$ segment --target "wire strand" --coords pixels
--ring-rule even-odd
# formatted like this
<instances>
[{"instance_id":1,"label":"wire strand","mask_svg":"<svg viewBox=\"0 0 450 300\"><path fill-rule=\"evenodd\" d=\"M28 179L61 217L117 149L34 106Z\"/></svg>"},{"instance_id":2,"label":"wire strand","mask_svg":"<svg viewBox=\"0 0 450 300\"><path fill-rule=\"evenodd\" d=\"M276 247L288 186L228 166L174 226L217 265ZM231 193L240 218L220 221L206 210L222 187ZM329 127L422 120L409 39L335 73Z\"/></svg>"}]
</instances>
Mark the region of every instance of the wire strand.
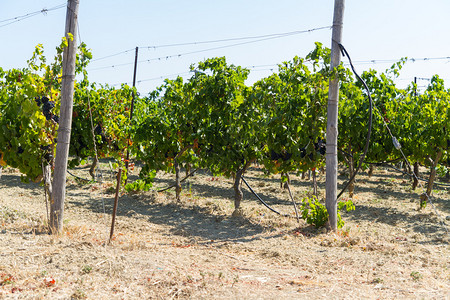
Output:
<instances>
[{"instance_id":1,"label":"wire strand","mask_svg":"<svg viewBox=\"0 0 450 300\"><path fill-rule=\"evenodd\" d=\"M135 48L130 49L126 50L120 52L108 55L98 58L91 60L91 62L97 61L105 59L112 57L118 56L124 54L128 53L132 51L135 51Z\"/></svg>"},{"instance_id":2,"label":"wire strand","mask_svg":"<svg viewBox=\"0 0 450 300\"><path fill-rule=\"evenodd\" d=\"M401 60L400 58L398 59L380 59L366 60L354 61L353 63L354 65L375 64L395 63ZM442 57L433 57L413 58L405 58L407 63L409 60L410 62L423 61L444 60L450 60L450 56L444 56Z\"/></svg>"},{"instance_id":3,"label":"wire strand","mask_svg":"<svg viewBox=\"0 0 450 300\"><path fill-rule=\"evenodd\" d=\"M306 30L300 30L288 32L262 35L255 36L239 37L234 38L220 39L204 41L193 42L179 43L161 45L153 46L149 46L139 47L141 48L156 49L161 48L174 47L192 45L208 44L215 43L234 41L243 40L256 39L274 37L279 37L287 35L291 35L305 33L326 29L331 29L333 26L325 26Z\"/></svg>"},{"instance_id":4,"label":"wire strand","mask_svg":"<svg viewBox=\"0 0 450 300\"><path fill-rule=\"evenodd\" d=\"M66 3L53 7L48 9L44 8L38 11L33 12L23 15L7 19L1 20L0 19L0 23L7 23L5 24L0 25L0 28L3 27L7 26L20 21L42 14L46 15L48 12L60 9L66 7Z\"/></svg>"},{"instance_id":5,"label":"wire strand","mask_svg":"<svg viewBox=\"0 0 450 300\"><path fill-rule=\"evenodd\" d=\"M412 167L409 161L401 148L401 146L399 142L395 136L393 134L389 126L382 116L380 119L382 120L384 125L388 132L394 144L394 147L400 152L403 159L407 165L410 170L412 169L413 170ZM438 212L432 200L430 195L428 195L426 191L425 193L423 193L423 194L427 200L430 203L442 226L448 234L449 232L445 224L442 220L441 216ZM413 171L412 176L418 181L420 181L420 180L416 173ZM375 108L381 116L381 114L377 107L375 105Z\"/></svg>"},{"instance_id":6,"label":"wire strand","mask_svg":"<svg viewBox=\"0 0 450 300\"><path fill-rule=\"evenodd\" d=\"M332 28L328 26L329 27L323 27L300 31L295 31L291 32L268 35L263 36L229 39L230 40L235 40L252 39L254 40L215 47L214 47L192 51L162 56L138 61L138 63L147 62L166 60L170 59L184 56L194 54L206 52L239 46L249 44L270 40L287 37L304 33L312 32L318 30L326 29L327 28ZM128 63L125 63L100 67L89 69L89 71L99 70L118 67L129 65L133 65L133 61ZM116 56L125 53L130 50L125 50L127 51L122 51L115 54L109 55L108 57ZM106 56L101 59L107 58ZM214 42L213 40L209 42Z\"/></svg>"},{"instance_id":7,"label":"wire strand","mask_svg":"<svg viewBox=\"0 0 450 300\"><path fill-rule=\"evenodd\" d=\"M389 167L399 172L412 178L414 177L414 175L407 172L401 170L387 163L383 163L382 165ZM446 187L450 187L450 184L443 183L439 182L433 182L434 186L435 185ZM415 177L419 180L424 182L428 182L428 180L424 178L419 177Z\"/></svg>"}]
</instances>

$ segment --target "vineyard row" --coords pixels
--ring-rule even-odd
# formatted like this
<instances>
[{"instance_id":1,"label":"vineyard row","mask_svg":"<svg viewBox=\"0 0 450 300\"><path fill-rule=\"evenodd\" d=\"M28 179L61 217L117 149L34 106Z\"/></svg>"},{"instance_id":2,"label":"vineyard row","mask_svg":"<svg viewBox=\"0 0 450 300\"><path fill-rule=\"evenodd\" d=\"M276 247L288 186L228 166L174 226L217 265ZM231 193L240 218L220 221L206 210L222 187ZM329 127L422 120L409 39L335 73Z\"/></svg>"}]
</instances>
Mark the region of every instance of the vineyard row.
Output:
<instances>
[{"instance_id":1,"label":"vineyard row","mask_svg":"<svg viewBox=\"0 0 450 300\"><path fill-rule=\"evenodd\" d=\"M264 167L266 173L297 173L323 167L325 163L327 105L329 81L332 76L338 76L340 81L339 100L339 129L338 144L340 160L346 164L351 178L366 142L369 106L366 90L342 64L333 71L330 67L330 50L316 42L315 48L304 58L296 57L279 65L279 71L249 86L245 84L250 70L226 63L226 58L211 58L191 66L192 76L187 79L166 80L163 85L145 97L137 96L135 89L126 85L116 88L89 82L86 68L92 56L84 44L80 45L76 63L77 79L75 89L70 150L70 168L90 157L114 157L119 167L126 162L127 150L136 159L143 162L140 181L134 187L150 185L156 170L175 171L177 200L181 193L180 168L205 168L216 174L234 176L235 210L239 210L242 197L241 176L252 163L257 162ZM448 173L450 137L450 90L445 90L443 80L435 75L424 93L418 94L416 85L412 83L405 89L398 89L394 82L406 60L402 60L381 74L373 70L365 71L361 76L369 88L375 106L370 145L365 160L373 162L388 161L400 156L386 128L391 131L416 171L419 164L430 167L431 172L427 191L430 195L436 172ZM43 163L52 165L57 137L60 101L62 45L53 63L47 64L41 44L28 62L28 68L6 70L0 69L0 164L19 168L28 180L39 182L43 177ZM348 188L351 196L354 188L352 183Z\"/></svg>"}]
</instances>

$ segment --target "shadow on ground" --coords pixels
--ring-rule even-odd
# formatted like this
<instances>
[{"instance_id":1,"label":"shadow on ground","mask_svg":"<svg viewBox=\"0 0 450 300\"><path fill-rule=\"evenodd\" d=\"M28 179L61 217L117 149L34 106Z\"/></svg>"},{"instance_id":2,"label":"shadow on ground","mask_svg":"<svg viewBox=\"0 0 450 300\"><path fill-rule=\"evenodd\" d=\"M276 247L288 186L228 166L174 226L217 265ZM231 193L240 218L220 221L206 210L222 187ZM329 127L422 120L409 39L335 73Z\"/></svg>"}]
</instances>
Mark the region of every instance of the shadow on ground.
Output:
<instances>
[{"instance_id":1,"label":"shadow on ground","mask_svg":"<svg viewBox=\"0 0 450 300\"><path fill-rule=\"evenodd\" d=\"M204 208L199 206L185 207L174 202L162 203L157 202L148 197L134 196L126 195L120 198L117 215L120 217L130 217L143 219L151 223L158 224L167 225L171 227L170 234L188 237L193 237L208 241L227 241L242 242L249 241L255 238L255 235L262 233L267 229L260 225L253 224L248 220L242 217L229 217L214 211L217 207L213 204ZM90 210L97 213L103 213L103 206L100 200L85 200L71 202L72 205ZM113 203L113 195L105 199L106 214L111 214Z\"/></svg>"},{"instance_id":2,"label":"shadow on ground","mask_svg":"<svg viewBox=\"0 0 450 300\"><path fill-rule=\"evenodd\" d=\"M42 195L43 193L43 186L42 186L38 183L31 182L27 183L22 182L20 178L20 174L14 173L16 174L9 174L7 173L2 175L0 179L0 187L2 186L6 188L20 188L29 191L31 195L35 196Z\"/></svg>"}]
</instances>

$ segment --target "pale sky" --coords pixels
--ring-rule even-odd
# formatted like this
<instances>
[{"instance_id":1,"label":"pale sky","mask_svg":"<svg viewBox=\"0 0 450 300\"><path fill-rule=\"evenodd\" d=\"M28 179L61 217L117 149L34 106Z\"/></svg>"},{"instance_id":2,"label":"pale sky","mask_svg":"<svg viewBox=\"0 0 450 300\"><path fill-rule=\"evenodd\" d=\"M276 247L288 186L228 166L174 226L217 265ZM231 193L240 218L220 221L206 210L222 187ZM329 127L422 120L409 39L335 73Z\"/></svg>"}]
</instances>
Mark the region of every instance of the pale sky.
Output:
<instances>
[{"instance_id":1,"label":"pale sky","mask_svg":"<svg viewBox=\"0 0 450 300\"><path fill-rule=\"evenodd\" d=\"M188 79L190 65L209 57L226 56L228 63L250 68L251 72L248 85L278 69L277 64L291 59L296 55L303 57L314 48L314 42L319 41L329 48L331 44L331 29L326 29L246 44L241 43L258 40L239 40L217 43L164 47L157 47L163 45L260 36L306 30L332 25L334 0L239 0L216 1L208 0L193 0L189 1L173 0L138 0L132 1L80 0L79 20L80 38L92 49L94 61L88 66L90 81L113 84L127 82L131 84L133 75L134 47L139 46L137 86L141 94L145 95L163 82L163 77L175 78L177 73ZM402 87L412 81L414 77L427 78L437 74L446 81L446 86L450 87L450 13L450 1L446 0L346 0L345 5L343 35L343 43L354 61L359 72L370 69L384 70L400 57L417 58L406 64L397 82ZM0 66L4 69L24 67L36 44L43 43L49 61L54 56L54 50L64 33L66 8L37 14L18 22L11 23L5 20L65 4L64 0L0 0ZM126 51L131 51L100 60L96 59ZM426 85L428 81L419 79L418 85Z\"/></svg>"}]
</instances>

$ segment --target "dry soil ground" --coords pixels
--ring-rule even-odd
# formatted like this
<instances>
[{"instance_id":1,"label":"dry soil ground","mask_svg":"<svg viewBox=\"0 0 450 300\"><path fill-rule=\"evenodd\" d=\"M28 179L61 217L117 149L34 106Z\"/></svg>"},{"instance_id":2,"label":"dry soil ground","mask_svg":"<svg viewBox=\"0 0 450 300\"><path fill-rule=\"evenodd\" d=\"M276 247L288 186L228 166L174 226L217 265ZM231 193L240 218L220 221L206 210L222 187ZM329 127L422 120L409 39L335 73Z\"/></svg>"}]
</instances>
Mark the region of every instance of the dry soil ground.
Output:
<instances>
[{"instance_id":1,"label":"dry soil ground","mask_svg":"<svg viewBox=\"0 0 450 300\"><path fill-rule=\"evenodd\" d=\"M11 299L302 299L404 299L445 299L450 297L450 273L448 235L432 207L418 212L418 199L423 187L412 192L409 179L380 167L370 179L365 174L359 175L354 202L357 210L342 215L347 225L337 233L327 233L325 229L317 229L293 218L280 217L259 204L249 192L244 192L244 216L236 218L231 217L233 192L231 179L215 177L201 171L184 184L182 203L176 203L173 191L160 193L121 194L115 236L111 244L107 244L112 211L114 182L84 184L69 176L64 221L64 233L59 236L48 235L45 229L46 215L43 188L36 184L22 184L17 170L7 168L0 179L0 298ZM245 176L253 188L271 205L284 213L295 215L286 190L280 189L279 176L266 177L254 166ZM448 188L440 187L434 191L434 204L440 216L449 219L450 211L450 193ZM293 176L292 186L297 202L312 190L312 182ZM173 174L161 174L156 177L155 189L172 183ZM87 166L73 171L80 176L87 177ZM319 175L319 188L322 195L324 176ZM341 183L347 178L340 176Z\"/></svg>"}]
</instances>

